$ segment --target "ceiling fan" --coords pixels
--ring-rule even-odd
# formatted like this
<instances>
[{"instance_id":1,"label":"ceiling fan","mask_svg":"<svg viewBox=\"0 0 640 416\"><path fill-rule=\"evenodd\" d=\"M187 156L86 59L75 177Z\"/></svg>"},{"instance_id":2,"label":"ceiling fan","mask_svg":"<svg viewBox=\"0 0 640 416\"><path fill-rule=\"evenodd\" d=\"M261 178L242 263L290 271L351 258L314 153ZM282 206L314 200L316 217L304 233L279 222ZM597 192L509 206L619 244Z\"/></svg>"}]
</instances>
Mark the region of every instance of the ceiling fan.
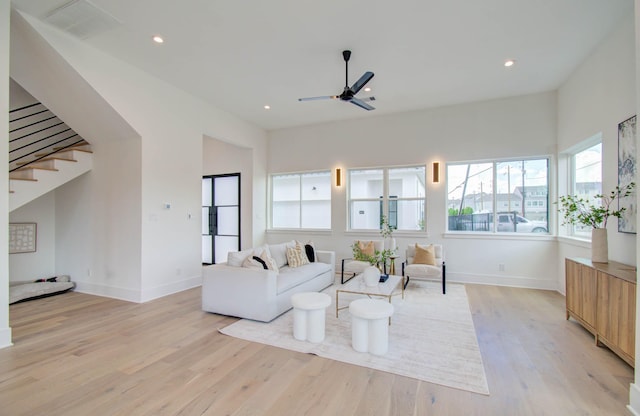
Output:
<instances>
[{"instance_id":1,"label":"ceiling fan","mask_svg":"<svg viewBox=\"0 0 640 416\"><path fill-rule=\"evenodd\" d=\"M374 72L366 71L350 88L348 82L348 64L351 54L351 50L344 50L342 53L345 63L345 86L342 93L340 95L320 96L315 97L299 98L298 101L309 101L327 99L339 99L343 101L349 102L366 110L373 110L376 108L366 103L369 101L374 101L376 97L356 98L355 96L374 76Z\"/></svg>"}]
</instances>

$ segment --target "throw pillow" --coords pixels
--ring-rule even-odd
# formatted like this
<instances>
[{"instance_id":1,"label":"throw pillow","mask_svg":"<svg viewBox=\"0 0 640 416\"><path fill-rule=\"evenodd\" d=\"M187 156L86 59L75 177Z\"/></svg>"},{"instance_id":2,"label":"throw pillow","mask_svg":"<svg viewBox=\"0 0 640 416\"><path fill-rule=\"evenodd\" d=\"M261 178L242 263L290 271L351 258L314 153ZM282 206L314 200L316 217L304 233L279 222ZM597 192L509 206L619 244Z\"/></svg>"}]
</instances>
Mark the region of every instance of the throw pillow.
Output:
<instances>
[{"instance_id":1,"label":"throw pillow","mask_svg":"<svg viewBox=\"0 0 640 416\"><path fill-rule=\"evenodd\" d=\"M247 268L259 270L262 270L267 269L266 265L263 260L256 256L248 256L244 261L242 264L242 267Z\"/></svg>"},{"instance_id":2,"label":"throw pillow","mask_svg":"<svg viewBox=\"0 0 640 416\"><path fill-rule=\"evenodd\" d=\"M260 256L260 259L263 260L266 265L266 268L273 271L278 272L279 268L275 260L270 256L268 251L264 250Z\"/></svg>"},{"instance_id":3,"label":"throw pillow","mask_svg":"<svg viewBox=\"0 0 640 416\"><path fill-rule=\"evenodd\" d=\"M355 260L362 261L369 261L369 259L375 255L375 246L373 241L365 242L361 241L357 241L353 248L353 255Z\"/></svg>"},{"instance_id":4,"label":"throw pillow","mask_svg":"<svg viewBox=\"0 0 640 416\"><path fill-rule=\"evenodd\" d=\"M305 244L300 242L296 240L296 245L300 245L303 248L308 260L310 263L315 262L316 262L316 256L314 242L310 241Z\"/></svg>"},{"instance_id":5,"label":"throw pillow","mask_svg":"<svg viewBox=\"0 0 640 416\"><path fill-rule=\"evenodd\" d=\"M287 259L289 266L293 268L303 266L301 265L309 264L309 260L306 255L305 251L299 243L294 247L288 247L286 251Z\"/></svg>"},{"instance_id":6,"label":"throw pillow","mask_svg":"<svg viewBox=\"0 0 640 416\"><path fill-rule=\"evenodd\" d=\"M315 248L312 242L308 242L310 243L305 244L305 254L306 254L309 261L310 262L316 262L316 257Z\"/></svg>"},{"instance_id":7,"label":"throw pillow","mask_svg":"<svg viewBox=\"0 0 640 416\"><path fill-rule=\"evenodd\" d=\"M413 263L416 264L436 265L435 256L435 247L431 244L428 246L421 246L416 243L415 246L415 251L416 251Z\"/></svg>"}]
</instances>

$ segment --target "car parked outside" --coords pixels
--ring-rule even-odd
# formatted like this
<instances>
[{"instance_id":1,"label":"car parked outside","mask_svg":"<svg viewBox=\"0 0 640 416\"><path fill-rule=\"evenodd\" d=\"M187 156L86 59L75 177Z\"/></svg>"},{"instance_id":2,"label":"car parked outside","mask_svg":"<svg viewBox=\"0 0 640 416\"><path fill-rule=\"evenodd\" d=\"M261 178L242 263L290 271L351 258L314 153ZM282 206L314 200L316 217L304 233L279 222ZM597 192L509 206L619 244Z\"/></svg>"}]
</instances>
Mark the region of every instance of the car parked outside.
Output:
<instances>
[{"instance_id":1,"label":"car parked outside","mask_svg":"<svg viewBox=\"0 0 640 416\"><path fill-rule=\"evenodd\" d=\"M536 233L547 233L548 231L547 223L542 221L534 221L513 213L498 213L497 232L520 232L527 233L531 232Z\"/></svg>"}]
</instances>

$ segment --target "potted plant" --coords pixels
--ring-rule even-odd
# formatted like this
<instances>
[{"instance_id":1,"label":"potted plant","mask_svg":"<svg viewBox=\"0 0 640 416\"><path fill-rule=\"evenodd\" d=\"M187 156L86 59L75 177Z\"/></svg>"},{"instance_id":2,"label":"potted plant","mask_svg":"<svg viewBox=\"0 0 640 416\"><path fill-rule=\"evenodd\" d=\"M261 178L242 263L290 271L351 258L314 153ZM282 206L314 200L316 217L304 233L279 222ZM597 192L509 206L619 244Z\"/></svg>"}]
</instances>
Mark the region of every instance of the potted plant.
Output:
<instances>
[{"instance_id":1,"label":"potted plant","mask_svg":"<svg viewBox=\"0 0 640 416\"><path fill-rule=\"evenodd\" d=\"M385 249L395 253L396 247L396 242L394 237L393 239L393 233L396 228L391 226L388 221L388 217L382 214L380 222L380 233L384 240Z\"/></svg>"},{"instance_id":2,"label":"potted plant","mask_svg":"<svg viewBox=\"0 0 640 416\"><path fill-rule=\"evenodd\" d=\"M623 186L616 186L615 190L606 195L600 194L594 196L594 201L589 201L577 195L568 195L559 197L559 210L563 216L563 220L562 225L568 224L573 225L583 225L592 229L592 261L597 262L608 262L608 254L607 233L606 229L608 220L611 216L621 218L622 214L626 209L624 206L616 210L611 207L614 201L630 196L635 186L635 182L631 182ZM600 200L600 205L594 202Z\"/></svg>"}]
</instances>

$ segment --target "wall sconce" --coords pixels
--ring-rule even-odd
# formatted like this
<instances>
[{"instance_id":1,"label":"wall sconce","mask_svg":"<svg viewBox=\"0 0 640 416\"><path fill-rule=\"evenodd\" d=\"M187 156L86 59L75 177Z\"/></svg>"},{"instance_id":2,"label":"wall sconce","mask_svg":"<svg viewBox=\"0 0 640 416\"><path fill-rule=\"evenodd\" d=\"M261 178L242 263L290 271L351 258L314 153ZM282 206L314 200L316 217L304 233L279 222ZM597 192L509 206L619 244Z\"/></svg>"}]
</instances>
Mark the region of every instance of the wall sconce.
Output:
<instances>
[{"instance_id":1,"label":"wall sconce","mask_svg":"<svg viewBox=\"0 0 640 416\"><path fill-rule=\"evenodd\" d=\"M439 167L440 163L438 162L433 162L432 169L432 182L434 183L438 183L440 182L439 173Z\"/></svg>"},{"instance_id":2,"label":"wall sconce","mask_svg":"<svg viewBox=\"0 0 640 416\"><path fill-rule=\"evenodd\" d=\"M335 182L337 187L340 187L341 185L341 169L339 168L337 168L335 174L336 172L336 182Z\"/></svg>"}]
</instances>

